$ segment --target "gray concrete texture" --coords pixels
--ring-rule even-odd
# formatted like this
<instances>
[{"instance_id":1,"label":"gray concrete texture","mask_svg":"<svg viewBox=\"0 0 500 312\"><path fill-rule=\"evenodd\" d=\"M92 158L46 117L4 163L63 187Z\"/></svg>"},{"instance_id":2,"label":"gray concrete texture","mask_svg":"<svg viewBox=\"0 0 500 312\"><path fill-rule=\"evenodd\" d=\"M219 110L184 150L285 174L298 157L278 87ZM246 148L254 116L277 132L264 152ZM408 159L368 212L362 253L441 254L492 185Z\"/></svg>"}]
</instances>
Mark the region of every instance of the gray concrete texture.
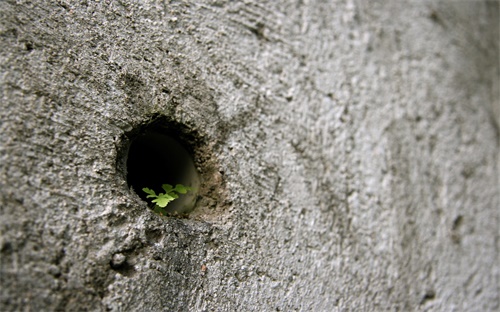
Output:
<instances>
[{"instance_id":1,"label":"gray concrete texture","mask_svg":"<svg viewBox=\"0 0 500 312\"><path fill-rule=\"evenodd\" d=\"M499 184L499 2L480 1L164 1L94 0L25 1L1 0L0 5L0 262L0 311L499 311L499 264ZM161 216L151 211L127 181L127 156L131 142L151 127L173 135L192 155L201 182L194 211L188 215ZM175 163L159 164L144 158L139 168L152 179Z\"/></svg>"}]
</instances>

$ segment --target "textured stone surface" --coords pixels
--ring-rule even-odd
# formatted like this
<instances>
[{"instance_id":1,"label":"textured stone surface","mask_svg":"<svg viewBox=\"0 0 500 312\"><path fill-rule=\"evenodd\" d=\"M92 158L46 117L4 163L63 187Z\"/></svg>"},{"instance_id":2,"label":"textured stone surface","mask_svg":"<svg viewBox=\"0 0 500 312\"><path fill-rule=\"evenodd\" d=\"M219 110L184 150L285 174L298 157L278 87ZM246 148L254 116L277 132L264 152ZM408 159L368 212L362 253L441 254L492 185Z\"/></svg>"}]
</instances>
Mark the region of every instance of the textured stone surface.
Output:
<instances>
[{"instance_id":1,"label":"textured stone surface","mask_svg":"<svg viewBox=\"0 0 500 312\"><path fill-rule=\"evenodd\" d=\"M499 307L499 86L499 2L363 1L205 1L201 4L187 1L0 1L0 243L1 279L0 310L185 311L344 311L348 310L497 311ZM203 183L196 210L185 219L156 216L126 184L124 163L130 138L158 115L180 129L192 149Z\"/></svg>"}]
</instances>

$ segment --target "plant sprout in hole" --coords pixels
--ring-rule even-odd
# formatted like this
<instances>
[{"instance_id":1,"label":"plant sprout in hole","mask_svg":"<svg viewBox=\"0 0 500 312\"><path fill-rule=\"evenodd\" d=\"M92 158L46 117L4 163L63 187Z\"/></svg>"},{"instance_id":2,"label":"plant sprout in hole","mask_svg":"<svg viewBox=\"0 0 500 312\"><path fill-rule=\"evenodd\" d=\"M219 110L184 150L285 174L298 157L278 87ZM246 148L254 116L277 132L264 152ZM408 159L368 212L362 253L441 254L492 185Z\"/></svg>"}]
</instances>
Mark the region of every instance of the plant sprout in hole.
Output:
<instances>
[{"instance_id":1,"label":"plant sprout in hole","mask_svg":"<svg viewBox=\"0 0 500 312\"><path fill-rule=\"evenodd\" d=\"M160 193L157 195L154 190L147 188L141 189L147 194L147 198L152 198L150 208L152 208L154 212L158 213L162 215L166 215L167 213L165 207L172 201L179 198L179 194L186 194L187 192L193 190L189 187L181 184L177 184L174 188L171 184L163 184L162 188L166 193Z\"/></svg>"}]
</instances>

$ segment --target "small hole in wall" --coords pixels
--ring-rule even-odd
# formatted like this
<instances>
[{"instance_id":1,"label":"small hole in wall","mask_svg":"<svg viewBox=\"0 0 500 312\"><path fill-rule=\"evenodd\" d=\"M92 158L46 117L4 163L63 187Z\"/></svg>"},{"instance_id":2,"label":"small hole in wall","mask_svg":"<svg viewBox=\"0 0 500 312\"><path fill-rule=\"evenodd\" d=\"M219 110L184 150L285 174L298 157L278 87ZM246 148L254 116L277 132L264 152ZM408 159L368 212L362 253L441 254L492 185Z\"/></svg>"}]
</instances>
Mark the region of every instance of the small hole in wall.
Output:
<instances>
[{"instance_id":1,"label":"small hole in wall","mask_svg":"<svg viewBox=\"0 0 500 312\"><path fill-rule=\"evenodd\" d=\"M152 200L145 197L148 195L141 190L146 187L152 189L158 194L164 192L161 186L164 184L170 184L174 186L177 184L182 184L193 189L186 194L179 195L179 198L169 203L166 208L166 212L173 213L185 214L190 212L194 209L200 185L200 176L196 169L193 159L192 154L183 142L182 137L174 126L160 122L156 122L139 131L131 140L126 163L127 183L136 193L139 196L150 205Z\"/></svg>"}]
</instances>

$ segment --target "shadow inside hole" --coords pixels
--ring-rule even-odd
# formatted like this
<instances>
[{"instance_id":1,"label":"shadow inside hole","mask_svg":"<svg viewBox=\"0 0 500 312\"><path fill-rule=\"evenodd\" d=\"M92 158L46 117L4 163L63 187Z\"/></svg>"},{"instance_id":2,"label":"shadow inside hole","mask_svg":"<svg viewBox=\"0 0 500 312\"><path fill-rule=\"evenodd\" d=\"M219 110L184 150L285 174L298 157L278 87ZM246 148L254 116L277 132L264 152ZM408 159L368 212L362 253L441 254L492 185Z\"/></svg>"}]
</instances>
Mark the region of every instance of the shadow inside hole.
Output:
<instances>
[{"instance_id":1,"label":"shadow inside hole","mask_svg":"<svg viewBox=\"0 0 500 312\"><path fill-rule=\"evenodd\" d=\"M152 130L139 134L131 143L127 160L127 181L130 188L131 186L139 196L150 205L152 200L145 197L148 195L141 190L146 187L152 189L158 194L163 193L162 184L170 184L174 186L178 183L193 188L188 193L179 195L179 198L169 203L166 207L167 212L187 213L193 210L196 202L197 195L200 185L200 179L192 158L188 151L175 139L168 135Z\"/></svg>"}]
</instances>

